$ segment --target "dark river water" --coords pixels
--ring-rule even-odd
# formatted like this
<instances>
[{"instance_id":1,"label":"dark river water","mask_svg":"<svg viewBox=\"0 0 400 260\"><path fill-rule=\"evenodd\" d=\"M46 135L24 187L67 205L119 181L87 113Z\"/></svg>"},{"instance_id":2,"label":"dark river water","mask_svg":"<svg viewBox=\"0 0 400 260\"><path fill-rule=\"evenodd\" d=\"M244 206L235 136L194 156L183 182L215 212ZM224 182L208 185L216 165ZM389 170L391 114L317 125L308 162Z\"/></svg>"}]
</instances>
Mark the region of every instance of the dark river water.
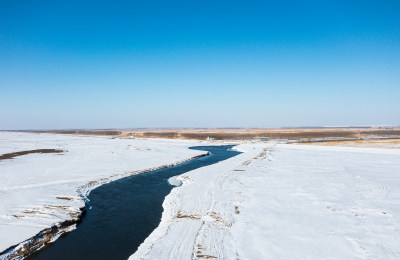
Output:
<instances>
[{"instance_id":1,"label":"dark river water","mask_svg":"<svg viewBox=\"0 0 400 260\"><path fill-rule=\"evenodd\" d=\"M93 190L88 197L90 201L87 211L77 229L64 235L48 247L32 256L28 259L47 259L51 260L74 259L98 259L111 260L126 259L135 252L140 245L160 223L163 209L162 204L165 198L174 187L167 182L169 178L192 170L219 162L237 155L241 153L230 149L234 146L228 145L224 146L201 146L191 147L191 149L209 151L210 155L203 157L172 167L125 178L103 185Z\"/></svg>"}]
</instances>

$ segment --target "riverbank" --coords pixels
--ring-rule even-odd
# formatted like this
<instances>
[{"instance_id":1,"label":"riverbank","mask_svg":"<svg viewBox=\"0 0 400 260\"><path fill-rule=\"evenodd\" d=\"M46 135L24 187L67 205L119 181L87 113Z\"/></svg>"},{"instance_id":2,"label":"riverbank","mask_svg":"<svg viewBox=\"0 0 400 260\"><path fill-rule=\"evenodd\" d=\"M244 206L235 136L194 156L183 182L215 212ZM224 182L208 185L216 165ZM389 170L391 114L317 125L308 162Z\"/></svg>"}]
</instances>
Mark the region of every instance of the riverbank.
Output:
<instances>
[{"instance_id":1,"label":"riverbank","mask_svg":"<svg viewBox=\"0 0 400 260\"><path fill-rule=\"evenodd\" d=\"M207 153L188 149L199 142L158 140L142 140L114 139L95 137L82 137L58 135L1 132L0 137L1 142L0 153L4 154L27 150L46 149L60 149L66 152L61 157L56 154L28 154L0 162L0 169L2 173L2 179L0 186L2 197L0 208L0 250L3 254L2 258L17 252L24 255L30 253L29 248L38 248L54 240L64 232L73 230L75 221L78 221L85 206L85 198L95 187L123 177L174 165L197 157ZM35 237L42 232L39 238Z\"/></svg>"},{"instance_id":2,"label":"riverbank","mask_svg":"<svg viewBox=\"0 0 400 260\"><path fill-rule=\"evenodd\" d=\"M259 144L242 144L232 148L243 153L221 162L217 164L205 167L180 175L177 179L183 182L182 186L175 188L166 198L163 204L164 209L161 222L157 228L144 242L130 259L176 259L217 258L235 259L234 255L227 251L235 249L225 243L229 241L224 237L229 235L229 230L233 222L232 215L235 211L235 206L228 199L235 196L237 191L230 189L226 190L220 185L222 180L229 179L229 173L232 171L239 171L255 158L264 152L265 149L273 144L257 143ZM206 227L212 234L204 236L203 232ZM205 246L210 246L212 252L205 252ZM223 248L227 249L221 254L216 254ZM205 241L200 242L200 238L205 238ZM227 197L222 197L220 193L223 193Z\"/></svg>"},{"instance_id":3,"label":"riverbank","mask_svg":"<svg viewBox=\"0 0 400 260\"><path fill-rule=\"evenodd\" d=\"M322 145L285 144L270 142L237 142L235 149L243 153L225 161L185 173L177 178L183 184L173 189L164 202L161 223L140 246L130 259L291 259L295 258L312 259L330 258L335 259L398 259L400 255L400 207L398 203L400 196L400 178L397 174L400 170L400 149L393 149L393 142L381 142L378 147L341 147L339 143L330 142ZM29 154L0 162L1 170L12 169L1 184L0 191L8 196L0 207L0 234L12 234L7 239L32 226L37 229L39 225L49 228L56 218L66 220L78 208L80 200L76 188L89 183L89 187L83 187L81 193L86 194L116 172L116 179L129 172L127 168L136 169L164 161L176 161L180 158L187 158L187 147L206 143L195 141L147 139L127 139L54 135L38 135L51 138L45 142L41 139L32 143L21 140L6 147L0 147L1 154L17 152L13 147L20 144L20 151L39 149L57 149L65 151L63 156L55 154ZM42 194L39 200L29 200L27 204L22 204L20 199L31 194ZM60 171L68 177L59 182L60 176L49 174ZM20 176L13 176L18 172L24 173L22 186ZM69 167L60 159L68 157ZM5 185L5 181L14 181L14 185ZM12 207L13 199L19 207ZM24 215L21 219L15 212ZM41 165L47 167L36 170ZM54 209L54 204L62 207ZM219 145L223 142L210 142ZM132 158L137 158L132 165ZM93 163L84 165L89 160ZM29 174L23 172L28 168Z\"/></svg>"},{"instance_id":4,"label":"riverbank","mask_svg":"<svg viewBox=\"0 0 400 260\"><path fill-rule=\"evenodd\" d=\"M174 187L170 182L170 178L195 169L218 163L226 159L238 155L237 151L231 150L231 146L197 146L190 148L210 152L210 155L171 167L142 174L132 176L112 182L94 189L89 196L89 207L82 221L73 232L52 244L29 259L45 260L93 259L103 260L114 259L127 259L152 232L159 224L162 216L164 199Z\"/></svg>"},{"instance_id":5,"label":"riverbank","mask_svg":"<svg viewBox=\"0 0 400 260\"><path fill-rule=\"evenodd\" d=\"M398 203L400 196L400 149L363 148L286 144L275 144L245 144L236 146L243 154L215 165L196 170L180 176L183 185L174 189L164 202L164 210L161 224L129 259L292 259L296 258L307 259L398 259L400 255L400 207Z\"/></svg>"}]
</instances>

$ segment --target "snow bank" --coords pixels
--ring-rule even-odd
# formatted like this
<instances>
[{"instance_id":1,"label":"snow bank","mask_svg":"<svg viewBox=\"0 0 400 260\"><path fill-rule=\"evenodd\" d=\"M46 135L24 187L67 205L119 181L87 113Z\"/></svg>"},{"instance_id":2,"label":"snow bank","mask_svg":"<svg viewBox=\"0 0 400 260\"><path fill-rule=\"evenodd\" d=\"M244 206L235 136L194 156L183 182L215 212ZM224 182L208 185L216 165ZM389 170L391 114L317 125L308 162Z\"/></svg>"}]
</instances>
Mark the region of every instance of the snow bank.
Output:
<instances>
[{"instance_id":1,"label":"snow bank","mask_svg":"<svg viewBox=\"0 0 400 260\"><path fill-rule=\"evenodd\" d=\"M236 148L244 153L210 166L200 168L181 175L177 178L183 182L182 187L174 188L166 198L163 204L164 210L161 223L139 248L137 252L129 259L191 259L195 256L215 256L219 258L225 257L229 259L234 259L235 254L234 249L230 245L230 239L223 239L230 234L228 231L232 224L233 220L231 212L234 212L234 207L228 199L236 193L236 189L224 190L221 185L225 180L230 178L229 174L233 169L240 170L255 157L261 152L265 145L247 145L243 144ZM205 248L208 244L213 246ZM208 236L209 232L213 234Z\"/></svg>"},{"instance_id":2,"label":"snow bank","mask_svg":"<svg viewBox=\"0 0 400 260\"><path fill-rule=\"evenodd\" d=\"M94 188L104 183L140 172L178 163L208 152L186 149L190 146L199 144L193 141L149 139L117 139L97 137L39 134L0 132L0 154L37 149L57 149L64 150L64 154L30 154L0 161L0 253L8 248L32 237L41 231L64 221L71 221L76 220L85 204L83 198L79 195L86 195Z\"/></svg>"},{"instance_id":3,"label":"snow bank","mask_svg":"<svg viewBox=\"0 0 400 260\"><path fill-rule=\"evenodd\" d=\"M400 259L400 150L352 148L307 145L263 144L247 144L236 147L244 153L228 160L183 174L179 178L183 183L182 187L175 188L165 200L162 221L157 228L129 259L315 259Z\"/></svg>"},{"instance_id":4,"label":"snow bank","mask_svg":"<svg viewBox=\"0 0 400 260\"><path fill-rule=\"evenodd\" d=\"M170 178L169 177L168 181L170 185L179 187L180 186L182 185L182 181L179 180L177 176L174 176Z\"/></svg>"}]
</instances>

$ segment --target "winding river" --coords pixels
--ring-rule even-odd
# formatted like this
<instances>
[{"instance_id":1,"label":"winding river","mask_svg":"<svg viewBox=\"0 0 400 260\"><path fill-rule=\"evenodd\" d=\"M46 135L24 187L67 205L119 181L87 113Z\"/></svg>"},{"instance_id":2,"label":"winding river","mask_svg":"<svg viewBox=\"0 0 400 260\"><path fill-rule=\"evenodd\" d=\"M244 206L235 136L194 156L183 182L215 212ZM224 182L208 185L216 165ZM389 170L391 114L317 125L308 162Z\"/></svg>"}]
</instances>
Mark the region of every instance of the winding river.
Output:
<instances>
[{"instance_id":1,"label":"winding river","mask_svg":"<svg viewBox=\"0 0 400 260\"><path fill-rule=\"evenodd\" d=\"M175 186L169 184L168 179L192 170L219 162L235 156L241 153L230 149L232 145L223 146L196 146L189 149L209 151L210 155L192 160L182 164L168 168L128 177L101 186L95 189L90 193L87 211L77 229L64 235L51 245L29 257L29 259L69 259L98 259L111 260L126 259L135 252L140 245L160 223L163 209L162 204L165 198Z\"/></svg>"}]
</instances>

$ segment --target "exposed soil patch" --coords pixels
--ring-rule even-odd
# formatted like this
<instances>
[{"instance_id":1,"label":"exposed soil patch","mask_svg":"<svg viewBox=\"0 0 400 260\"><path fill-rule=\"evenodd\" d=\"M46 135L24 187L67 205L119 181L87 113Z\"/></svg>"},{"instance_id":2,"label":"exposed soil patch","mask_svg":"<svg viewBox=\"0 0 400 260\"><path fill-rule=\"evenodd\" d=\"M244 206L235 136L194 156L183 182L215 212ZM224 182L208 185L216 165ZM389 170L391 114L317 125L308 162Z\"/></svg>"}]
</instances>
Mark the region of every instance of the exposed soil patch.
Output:
<instances>
[{"instance_id":1,"label":"exposed soil patch","mask_svg":"<svg viewBox=\"0 0 400 260\"><path fill-rule=\"evenodd\" d=\"M56 197L57 199L62 200L74 200L72 198L68 197Z\"/></svg>"},{"instance_id":2,"label":"exposed soil patch","mask_svg":"<svg viewBox=\"0 0 400 260\"><path fill-rule=\"evenodd\" d=\"M185 215L180 212L178 212L176 216L176 218L182 218L195 219L199 219L202 217L195 215Z\"/></svg>"},{"instance_id":3,"label":"exposed soil patch","mask_svg":"<svg viewBox=\"0 0 400 260\"><path fill-rule=\"evenodd\" d=\"M30 150L17 152L0 155L0 160L11 159L15 158L15 157L24 155L28 154L37 153L61 153L65 152L63 150L51 149L37 149L35 150Z\"/></svg>"},{"instance_id":4,"label":"exposed soil patch","mask_svg":"<svg viewBox=\"0 0 400 260\"><path fill-rule=\"evenodd\" d=\"M235 205L235 214L240 214L240 212L237 205L236 207Z\"/></svg>"},{"instance_id":5,"label":"exposed soil patch","mask_svg":"<svg viewBox=\"0 0 400 260\"><path fill-rule=\"evenodd\" d=\"M338 140L324 141L311 143L305 142L298 143L304 145L305 145L309 144L327 146L339 146L356 147L377 148L391 148L389 149L395 148L399 149L400 147L400 139L388 138L383 138L379 139L375 139L355 140Z\"/></svg>"},{"instance_id":6,"label":"exposed soil patch","mask_svg":"<svg viewBox=\"0 0 400 260\"><path fill-rule=\"evenodd\" d=\"M198 254L197 257L198 258L212 259L216 259L217 257L209 255L206 255Z\"/></svg>"}]
</instances>

